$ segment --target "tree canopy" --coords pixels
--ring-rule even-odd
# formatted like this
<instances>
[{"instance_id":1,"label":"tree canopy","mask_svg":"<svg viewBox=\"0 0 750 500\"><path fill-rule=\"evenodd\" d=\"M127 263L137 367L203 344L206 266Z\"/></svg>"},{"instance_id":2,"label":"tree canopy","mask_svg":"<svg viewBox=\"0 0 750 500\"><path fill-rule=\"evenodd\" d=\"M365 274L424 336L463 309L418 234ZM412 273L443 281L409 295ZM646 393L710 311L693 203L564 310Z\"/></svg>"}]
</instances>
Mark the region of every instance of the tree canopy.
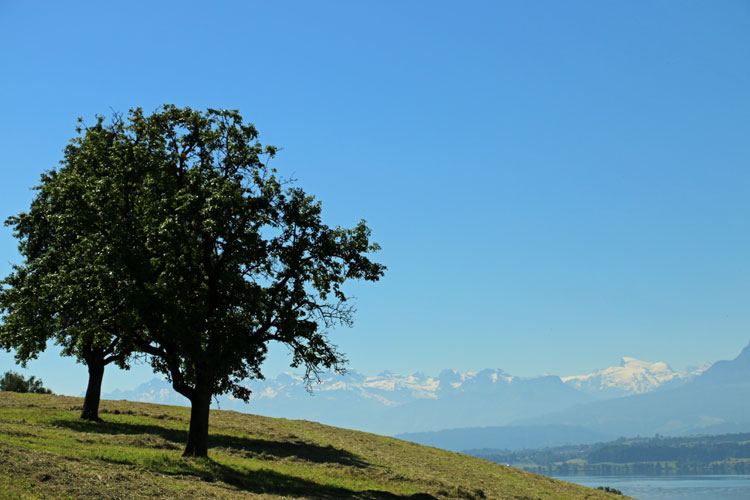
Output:
<instances>
[{"instance_id":1,"label":"tree canopy","mask_svg":"<svg viewBox=\"0 0 750 500\"><path fill-rule=\"evenodd\" d=\"M290 347L294 367L304 367L308 381L322 369L341 370L346 359L327 338L327 330L337 325L352 325L354 311L343 286L348 280L378 281L386 268L368 257L380 248L370 240L371 232L363 220L352 228L330 227L323 222L321 203L267 166L277 148L260 144L255 126L245 123L237 111L208 109L204 112L169 105L148 116L138 108L106 125L102 119L70 143L62 169L46 174L30 212L12 219L27 264L15 267L0 298L6 316L2 328L3 345L16 347L21 360L39 351L51 336L80 358L90 346L110 351L123 365L131 349L148 355L154 370L167 376L176 391L190 399L193 410L185 455L207 455L209 406L212 396L227 393L247 401L251 392L241 383L246 378L262 378L261 366L272 340Z\"/></svg>"},{"instance_id":2,"label":"tree canopy","mask_svg":"<svg viewBox=\"0 0 750 500\"><path fill-rule=\"evenodd\" d=\"M125 265L129 254L128 211L134 186L128 177L130 166L125 164L129 145L124 139L123 123L118 120L106 127L101 117L94 126L86 128L85 133L73 139L66 148L60 168L43 174L34 199L29 210L7 219L6 224L13 227L25 263L13 267L13 272L3 280L3 287L0 291L0 311L4 312L0 330L0 347L15 349L16 360L22 364L37 357L51 338L61 346L63 355L73 356L88 366L89 381L82 413L82 418L97 419L104 366L113 362L126 369L132 349L126 333L137 327L133 307L126 300L134 295L123 288L127 285Z\"/></svg>"},{"instance_id":3,"label":"tree canopy","mask_svg":"<svg viewBox=\"0 0 750 500\"><path fill-rule=\"evenodd\" d=\"M259 144L255 127L244 123L238 112L210 109L205 113L168 106L147 118L137 109L129 116L137 164L148 166L136 209L142 255L132 276L144 298L140 314L145 333L137 347L150 355L154 369L167 375L176 390L191 400L193 410L186 454L206 455L208 412L211 396L228 392L247 401L250 392L240 382L249 377L262 377L261 367L271 340L288 345L293 353L293 366L304 366L308 378L322 368L339 369L344 359L326 337L326 329L338 324L351 325L353 311L341 286L349 279L379 280L385 267L368 259L367 254L378 250L364 221L349 229L327 226L321 219L321 204L302 190L281 181L262 159L274 156L276 148Z\"/></svg>"}]
</instances>

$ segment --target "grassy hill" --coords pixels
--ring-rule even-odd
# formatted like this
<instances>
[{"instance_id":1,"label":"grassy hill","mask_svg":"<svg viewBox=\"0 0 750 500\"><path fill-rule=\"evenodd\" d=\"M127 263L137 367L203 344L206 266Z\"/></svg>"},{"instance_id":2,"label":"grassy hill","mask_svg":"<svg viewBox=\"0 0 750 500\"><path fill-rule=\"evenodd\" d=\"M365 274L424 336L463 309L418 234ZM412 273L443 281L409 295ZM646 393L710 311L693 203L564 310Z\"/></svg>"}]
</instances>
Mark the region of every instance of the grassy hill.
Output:
<instances>
[{"instance_id":1,"label":"grassy hill","mask_svg":"<svg viewBox=\"0 0 750 500\"><path fill-rule=\"evenodd\" d=\"M0 392L0 499L49 499L252 498L275 499L284 497L382 499L527 499L611 499L624 497L582 487L466 456L381 436L320 425L313 422L269 418L228 411L211 411L210 459L181 458L189 420L188 408L121 401L102 401L102 423L92 423L79 420L81 398Z\"/></svg>"}]
</instances>

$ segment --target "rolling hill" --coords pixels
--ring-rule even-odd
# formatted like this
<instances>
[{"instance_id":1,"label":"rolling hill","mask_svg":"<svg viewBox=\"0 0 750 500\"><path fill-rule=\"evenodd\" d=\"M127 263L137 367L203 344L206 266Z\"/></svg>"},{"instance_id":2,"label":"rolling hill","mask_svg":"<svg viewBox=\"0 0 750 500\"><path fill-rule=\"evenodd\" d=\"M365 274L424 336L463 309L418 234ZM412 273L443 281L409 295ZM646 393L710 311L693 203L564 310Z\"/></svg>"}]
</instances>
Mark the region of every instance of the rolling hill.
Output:
<instances>
[{"instance_id":1,"label":"rolling hill","mask_svg":"<svg viewBox=\"0 0 750 500\"><path fill-rule=\"evenodd\" d=\"M188 425L189 408L122 401L102 401L102 422L88 422L78 419L82 399L70 397L32 394L0 393L0 499L63 499L240 498L300 498L411 499L415 500L446 499L600 499L624 497L559 481L479 459L377 435L325 426L314 422L270 418L228 411L211 411L210 459L182 458L181 453Z\"/></svg>"}]
</instances>

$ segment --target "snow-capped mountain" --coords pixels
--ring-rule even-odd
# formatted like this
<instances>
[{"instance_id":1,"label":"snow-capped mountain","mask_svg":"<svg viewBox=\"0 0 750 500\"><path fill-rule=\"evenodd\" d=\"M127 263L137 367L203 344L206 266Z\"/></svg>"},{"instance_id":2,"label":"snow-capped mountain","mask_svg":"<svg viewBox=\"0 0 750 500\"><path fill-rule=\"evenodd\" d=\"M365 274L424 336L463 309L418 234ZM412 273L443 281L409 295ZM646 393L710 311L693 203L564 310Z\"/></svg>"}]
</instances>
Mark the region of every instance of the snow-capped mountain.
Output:
<instances>
[{"instance_id":1,"label":"snow-capped mountain","mask_svg":"<svg viewBox=\"0 0 750 500\"><path fill-rule=\"evenodd\" d=\"M121 400L181 406L189 406L190 402L187 398L176 392L166 380L158 378L154 378L148 382L140 385L132 390L123 390L119 389L102 395L102 399Z\"/></svg>"},{"instance_id":2,"label":"snow-capped mountain","mask_svg":"<svg viewBox=\"0 0 750 500\"><path fill-rule=\"evenodd\" d=\"M406 376L385 372L375 376L366 376L353 370L343 375L323 374L310 395L301 376L287 373L269 380L250 380L245 384L253 393L248 404L228 396L220 396L216 401L216 407L254 413L269 416L313 420L328 424L384 434L442 429L451 427L501 425L525 416L536 416L565 409L572 405L593 401L593 397L565 385L558 377L548 376L524 379L512 376L499 369L488 369L477 372L461 373L454 370L445 370L435 377L417 373ZM189 401L174 392L165 380L155 379L130 391L117 391L103 396L108 399L124 399L147 402L188 405Z\"/></svg>"},{"instance_id":3,"label":"snow-capped mountain","mask_svg":"<svg viewBox=\"0 0 750 500\"><path fill-rule=\"evenodd\" d=\"M432 377L427 377L421 373L403 376L387 372L368 377L356 371L351 370L342 375L328 373L321 375L320 380L311 386L313 393L320 397L324 398L347 393L376 401L387 407L397 406L419 399L436 399L440 384L440 380ZM261 381L249 381L245 386L253 391L253 398L258 401L289 398L308 395L304 379L301 375L285 373L273 379Z\"/></svg>"},{"instance_id":4,"label":"snow-capped mountain","mask_svg":"<svg viewBox=\"0 0 750 500\"><path fill-rule=\"evenodd\" d=\"M385 371L375 376L366 376L356 371L348 371L343 375L328 373L321 376L319 381L311 386L313 393L324 398L343 393L349 393L377 401L388 407L394 407L418 400L435 400L450 394L479 391L490 388L499 382L503 384L511 383L516 378L499 369L488 369L478 372L460 373L454 370L444 370L436 377L429 377L422 373L416 373L404 376ZM286 373L270 380L258 381L250 381L245 385L254 392L253 398L258 401L294 397L307 393L303 376Z\"/></svg>"},{"instance_id":5,"label":"snow-capped mountain","mask_svg":"<svg viewBox=\"0 0 750 500\"><path fill-rule=\"evenodd\" d=\"M318 383L312 386L313 392L324 397L346 392L377 401L388 407L395 407L419 400L432 400L463 393L492 392L496 388L536 379L525 379L513 376L500 369L486 369L481 371L461 373L455 370L443 370L436 378L419 373L404 376L386 371L374 376L367 376L355 371L349 371L344 375L324 374ZM672 387L690 380L707 369L710 364L681 373L675 372L664 362L649 362L630 357L623 357L620 366L611 367L588 374L563 377L559 377L566 385L582 392L604 399L646 393L661 387ZM306 392L303 378L298 375L286 373L270 380L248 382L247 387L253 391L255 400L293 397Z\"/></svg>"},{"instance_id":6,"label":"snow-capped mountain","mask_svg":"<svg viewBox=\"0 0 750 500\"><path fill-rule=\"evenodd\" d=\"M747 432L750 427L750 345L747 345L735 359L718 361L690 380L673 387L668 387L668 381L656 390L623 398L608 399L577 406L539 418L517 420L516 425L578 425L596 432L608 432L619 436L652 435L656 433L668 435L725 433L730 432Z\"/></svg>"},{"instance_id":7,"label":"snow-capped mountain","mask_svg":"<svg viewBox=\"0 0 750 500\"><path fill-rule=\"evenodd\" d=\"M308 392L303 376L285 373L269 380L248 380L245 385L253 392L249 404L223 395L216 400L216 407L277 417L313 420L328 424L384 434L441 430L450 428L506 425L511 422L566 410L575 405L627 395L640 394L684 382L694 377L696 372L678 374L664 362L651 363L624 357L621 366L608 368L591 374L568 377L546 376L531 378L515 377L498 368L464 373L446 369L434 377L419 373L404 375L385 372L371 377L353 370L341 375L324 373ZM117 391L103 396L109 399L124 399L147 402L188 405L188 400L173 391L167 381L156 379L131 391Z\"/></svg>"},{"instance_id":8,"label":"snow-capped mountain","mask_svg":"<svg viewBox=\"0 0 750 500\"><path fill-rule=\"evenodd\" d=\"M619 366L611 367L585 375L561 377L561 380L570 386L587 393L606 398L645 393L666 385L673 387L680 383L687 382L710 367L708 363L699 368L693 369L683 373L674 372L665 362L649 362L630 357L623 357Z\"/></svg>"}]
</instances>

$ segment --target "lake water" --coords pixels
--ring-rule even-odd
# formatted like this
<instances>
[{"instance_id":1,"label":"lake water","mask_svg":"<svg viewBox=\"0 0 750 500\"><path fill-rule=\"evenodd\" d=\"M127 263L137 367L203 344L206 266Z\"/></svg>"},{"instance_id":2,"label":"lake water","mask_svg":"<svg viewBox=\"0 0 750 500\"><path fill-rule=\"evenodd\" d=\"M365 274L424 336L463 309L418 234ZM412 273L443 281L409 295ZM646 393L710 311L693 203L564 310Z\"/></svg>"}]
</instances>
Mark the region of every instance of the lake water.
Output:
<instances>
[{"instance_id":1,"label":"lake water","mask_svg":"<svg viewBox=\"0 0 750 500\"><path fill-rule=\"evenodd\" d=\"M555 478L589 487L608 486L621 490L624 494L640 500L750 500L750 475L706 475L704 476L568 476Z\"/></svg>"}]
</instances>

